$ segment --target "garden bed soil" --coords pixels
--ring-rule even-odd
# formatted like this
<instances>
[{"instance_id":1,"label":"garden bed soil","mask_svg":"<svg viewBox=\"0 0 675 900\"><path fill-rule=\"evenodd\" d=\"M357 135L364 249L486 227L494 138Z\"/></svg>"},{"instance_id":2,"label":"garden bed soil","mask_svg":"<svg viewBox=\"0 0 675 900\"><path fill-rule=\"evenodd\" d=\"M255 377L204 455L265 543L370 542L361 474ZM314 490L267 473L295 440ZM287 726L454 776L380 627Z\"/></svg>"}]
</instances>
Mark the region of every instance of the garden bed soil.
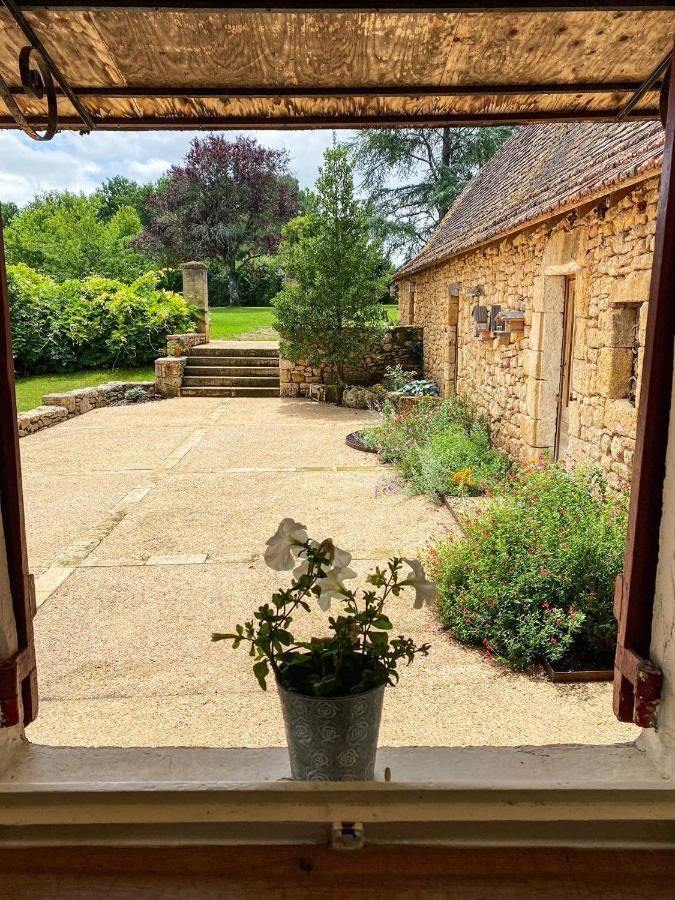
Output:
<instances>
[{"instance_id":1,"label":"garden bed soil","mask_svg":"<svg viewBox=\"0 0 675 900\"><path fill-rule=\"evenodd\" d=\"M591 650L587 648L573 648L564 656L553 663L544 658L543 662L545 670L550 680L556 682L612 681L613 677L613 652L605 650Z\"/></svg>"}]
</instances>

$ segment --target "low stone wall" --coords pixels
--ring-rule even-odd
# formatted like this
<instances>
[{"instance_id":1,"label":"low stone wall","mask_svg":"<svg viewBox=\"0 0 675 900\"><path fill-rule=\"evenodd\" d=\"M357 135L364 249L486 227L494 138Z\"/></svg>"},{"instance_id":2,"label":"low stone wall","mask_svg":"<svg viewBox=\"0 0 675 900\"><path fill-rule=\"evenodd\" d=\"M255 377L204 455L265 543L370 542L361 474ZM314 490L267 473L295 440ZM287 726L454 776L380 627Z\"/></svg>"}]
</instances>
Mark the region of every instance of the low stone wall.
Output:
<instances>
[{"instance_id":1,"label":"low stone wall","mask_svg":"<svg viewBox=\"0 0 675 900\"><path fill-rule=\"evenodd\" d=\"M151 381L144 382L111 382L94 387L77 389L66 392L48 394L43 397L43 405L17 415L17 421L20 438L94 409L106 406L124 400L126 391L141 386L147 395L153 396L155 392L155 383Z\"/></svg>"},{"instance_id":2,"label":"low stone wall","mask_svg":"<svg viewBox=\"0 0 675 900\"><path fill-rule=\"evenodd\" d=\"M167 355L168 353L168 346L171 344L178 345L184 353L189 352L194 347L208 342L208 338L205 334L199 333L187 333L185 334L168 335L167 340Z\"/></svg>"},{"instance_id":3,"label":"low stone wall","mask_svg":"<svg viewBox=\"0 0 675 900\"><path fill-rule=\"evenodd\" d=\"M176 397L180 396L180 391L183 379L184 370L187 360L186 356L180 357L166 357L158 358L155 362L155 388L158 395L164 397Z\"/></svg>"},{"instance_id":4,"label":"low stone wall","mask_svg":"<svg viewBox=\"0 0 675 900\"><path fill-rule=\"evenodd\" d=\"M382 381L386 367L400 365L405 369L422 371L423 364L422 355L423 328L418 326L393 326L387 329L381 345L370 354L366 355L358 364L345 369L345 382L352 385L371 385ZM307 396L310 384L327 384L334 383L336 379L334 367L328 363L314 368L305 361L292 362L285 359L280 359L280 396L285 397Z\"/></svg>"}]
</instances>

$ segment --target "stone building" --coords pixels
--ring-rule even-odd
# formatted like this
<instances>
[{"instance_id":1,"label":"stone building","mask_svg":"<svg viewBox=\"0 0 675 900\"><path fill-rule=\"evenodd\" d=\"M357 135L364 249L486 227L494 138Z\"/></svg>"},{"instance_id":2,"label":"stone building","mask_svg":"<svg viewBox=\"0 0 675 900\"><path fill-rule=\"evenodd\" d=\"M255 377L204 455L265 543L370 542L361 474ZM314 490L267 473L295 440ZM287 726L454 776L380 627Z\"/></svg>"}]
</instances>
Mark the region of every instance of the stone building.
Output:
<instances>
[{"instance_id":1,"label":"stone building","mask_svg":"<svg viewBox=\"0 0 675 900\"><path fill-rule=\"evenodd\" d=\"M639 389L664 133L658 122L622 124L567 124L521 128L467 186L422 251L398 270L400 323L423 325L425 370L446 395L456 392L471 399L489 419L496 443L524 461L548 449L558 458L601 466L614 486L630 476L636 426L636 399Z\"/></svg>"}]
</instances>

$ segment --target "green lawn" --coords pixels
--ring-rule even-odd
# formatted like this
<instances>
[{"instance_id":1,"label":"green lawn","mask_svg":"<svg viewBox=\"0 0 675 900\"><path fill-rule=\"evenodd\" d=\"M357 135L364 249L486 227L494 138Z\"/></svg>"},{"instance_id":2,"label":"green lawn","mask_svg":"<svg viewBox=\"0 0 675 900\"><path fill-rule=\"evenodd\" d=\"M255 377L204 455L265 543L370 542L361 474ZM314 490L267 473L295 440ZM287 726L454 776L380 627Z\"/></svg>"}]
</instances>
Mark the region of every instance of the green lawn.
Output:
<instances>
[{"instance_id":1,"label":"green lawn","mask_svg":"<svg viewBox=\"0 0 675 900\"><path fill-rule=\"evenodd\" d=\"M135 381L154 380L154 366L140 368L108 370L94 370L60 374L53 374L23 377L16 380L16 395L18 411L23 412L41 405L43 395L50 393L62 392L78 388L96 386L111 381Z\"/></svg>"},{"instance_id":2,"label":"green lawn","mask_svg":"<svg viewBox=\"0 0 675 900\"><path fill-rule=\"evenodd\" d=\"M272 307L225 307L210 309L210 337L215 340L277 339L277 335L273 328L274 314ZM386 305L391 323L395 323L398 319L397 305Z\"/></svg>"}]
</instances>

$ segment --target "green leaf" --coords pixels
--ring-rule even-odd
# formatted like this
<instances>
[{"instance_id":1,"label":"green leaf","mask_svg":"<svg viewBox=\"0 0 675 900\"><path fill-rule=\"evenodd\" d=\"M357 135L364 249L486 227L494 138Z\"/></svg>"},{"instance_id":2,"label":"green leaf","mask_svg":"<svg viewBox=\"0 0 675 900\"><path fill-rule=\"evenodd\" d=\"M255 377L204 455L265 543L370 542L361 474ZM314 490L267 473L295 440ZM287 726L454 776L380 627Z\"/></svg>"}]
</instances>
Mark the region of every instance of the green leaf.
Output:
<instances>
[{"instance_id":1,"label":"green leaf","mask_svg":"<svg viewBox=\"0 0 675 900\"><path fill-rule=\"evenodd\" d=\"M254 674L261 688L266 692L267 688L266 679L269 673L269 666L267 660L264 659L254 664L253 669Z\"/></svg>"}]
</instances>

